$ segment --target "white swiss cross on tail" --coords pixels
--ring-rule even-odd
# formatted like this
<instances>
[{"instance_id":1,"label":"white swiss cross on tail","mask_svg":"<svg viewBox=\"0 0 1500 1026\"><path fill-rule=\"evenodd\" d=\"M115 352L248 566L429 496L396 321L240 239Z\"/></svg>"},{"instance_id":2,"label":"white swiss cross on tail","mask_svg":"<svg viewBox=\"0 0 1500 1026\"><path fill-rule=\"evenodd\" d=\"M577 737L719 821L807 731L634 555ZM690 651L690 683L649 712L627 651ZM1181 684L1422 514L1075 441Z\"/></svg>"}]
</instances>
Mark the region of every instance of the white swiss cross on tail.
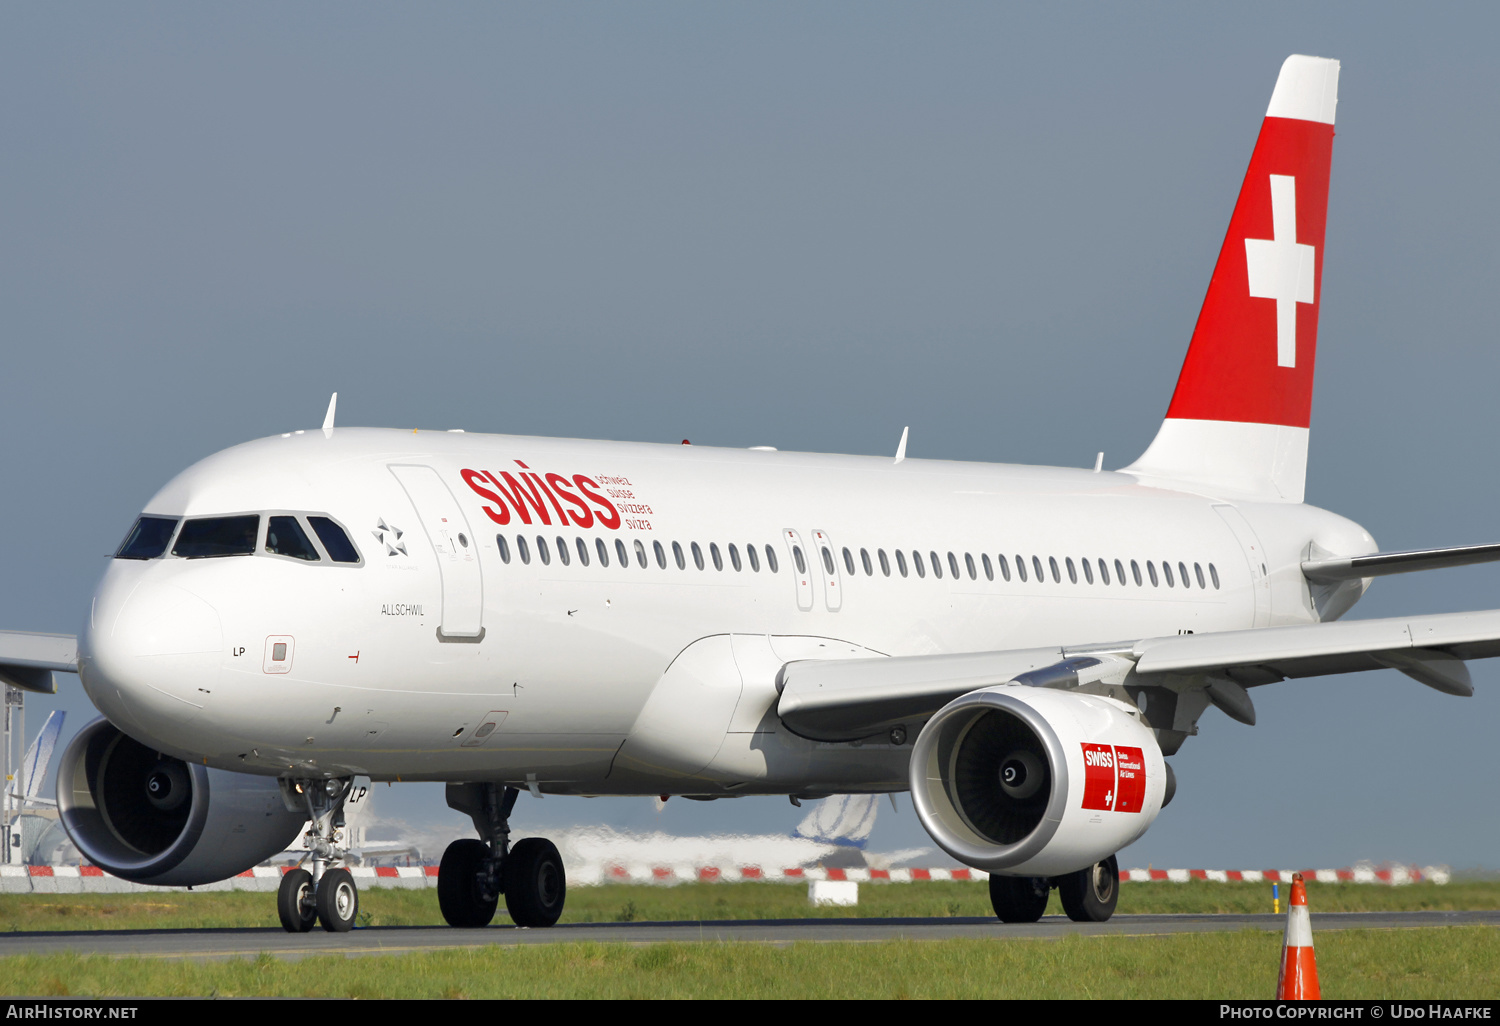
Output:
<instances>
[{"instance_id":1,"label":"white swiss cross on tail","mask_svg":"<svg viewBox=\"0 0 1500 1026\"><path fill-rule=\"evenodd\" d=\"M1249 295L1256 298L1276 300L1277 366L1296 367L1296 303L1314 303L1315 247L1296 242L1296 178L1289 175L1268 175L1272 200L1273 238L1269 240L1247 238L1245 242Z\"/></svg>"}]
</instances>

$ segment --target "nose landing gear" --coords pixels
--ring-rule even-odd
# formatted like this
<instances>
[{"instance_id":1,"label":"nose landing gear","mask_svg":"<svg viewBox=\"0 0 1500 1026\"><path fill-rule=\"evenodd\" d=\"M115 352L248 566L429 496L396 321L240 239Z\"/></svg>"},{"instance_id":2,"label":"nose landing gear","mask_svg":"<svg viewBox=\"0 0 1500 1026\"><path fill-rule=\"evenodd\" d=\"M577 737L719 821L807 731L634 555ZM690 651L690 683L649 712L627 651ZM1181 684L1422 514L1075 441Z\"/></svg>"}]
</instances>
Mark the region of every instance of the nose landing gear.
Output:
<instances>
[{"instance_id":1,"label":"nose landing gear","mask_svg":"<svg viewBox=\"0 0 1500 1026\"><path fill-rule=\"evenodd\" d=\"M510 846L508 819L519 793L516 788L492 784L447 784L447 801L449 806L470 816L483 839L463 838L449 844L439 866L438 893L440 908L446 921L453 927L482 927L491 923L502 893L514 924L524 927L544 927L556 924L562 912L566 895L566 877L562 861L554 844L543 838L526 838Z\"/></svg>"},{"instance_id":2,"label":"nose landing gear","mask_svg":"<svg viewBox=\"0 0 1500 1026\"><path fill-rule=\"evenodd\" d=\"M278 892L277 906L281 923L286 932L307 932L319 921L328 932L347 932L352 929L358 915L358 894L354 878L347 868L331 865L347 858L350 852L338 843L338 831L344 827L343 806L352 786L352 778L282 780L283 797L289 809L305 807L311 823L307 838L313 869L294 868L283 875Z\"/></svg>"}]
</instances>

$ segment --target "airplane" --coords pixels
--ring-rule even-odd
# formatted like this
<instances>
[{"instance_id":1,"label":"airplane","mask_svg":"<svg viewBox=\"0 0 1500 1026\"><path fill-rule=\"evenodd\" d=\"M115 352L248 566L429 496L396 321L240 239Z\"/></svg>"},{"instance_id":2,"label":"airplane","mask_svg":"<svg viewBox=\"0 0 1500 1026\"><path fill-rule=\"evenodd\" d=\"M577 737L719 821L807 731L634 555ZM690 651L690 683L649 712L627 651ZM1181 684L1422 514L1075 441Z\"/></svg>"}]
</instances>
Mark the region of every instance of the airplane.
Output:
<instances>
[{"instance_id":1,"label":"airplane","mask_svg":"<svg viewBox=\"0 0 1500 1026\"><path fill-rule=\"evenodd\" d=\"M444 781L447 805L471 817L477 836L453 840L440 859L438 903L453 927L489 925L502 898L517 926L551 926L564 909L567 879L556 846L545 838L510 839L509 817L518 795L809 796L909 792L924 829L955 860L990 873L991 904L1001 921L1037 921L1054 887L1074 920L1105 921L1118 902L1118 851L1145 833L1176 790L1169 763L1210 706L1253 725L1253 688L1289 679L1388 667L1447 694L1473 694L1465 660L1500 655L1500 610L1341 622L1377 576L1497 560L1500 544L1383 553L1360 524L1303 502L1339 63L1295 54L1281 67L1169 408L1152 444L1119 471L926 460L880 457L335 426L336 394L321 429L293 431L223 450L182 471L148 502L98 584L81 635L0 639L0 675L22 687L73 669L102 716L77 734L60 759L57 805L69 835L87 859L123 878L179 887L228 877L283 849L312 820L312 867L284 875L277 910L287 931L350 929L359 898L337 839L352 781Z\"/></svg>"}]
</instances>

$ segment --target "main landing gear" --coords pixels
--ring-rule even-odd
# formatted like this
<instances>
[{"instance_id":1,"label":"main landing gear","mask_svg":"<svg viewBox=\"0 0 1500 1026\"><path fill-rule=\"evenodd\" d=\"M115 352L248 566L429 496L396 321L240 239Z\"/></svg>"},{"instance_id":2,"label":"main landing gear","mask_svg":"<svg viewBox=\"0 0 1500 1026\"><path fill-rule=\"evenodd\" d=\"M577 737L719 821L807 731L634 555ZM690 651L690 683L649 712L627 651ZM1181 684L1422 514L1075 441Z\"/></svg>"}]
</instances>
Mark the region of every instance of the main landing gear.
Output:
<instances>
[{"instance_id":1,"label":"main landing gear","mask_svg":"<svg viewBox=\"0 0 1500 1026\"><path fill-rule=\"evenodd\" d=\"M1116 857L1112 856L1085 869L1056 878L990 876L989 881L992 905L998 918L1007 923L1037 922L1045 911L1051 887L1057 887L1065 912L1071 920L1078 922L1105 922L1112 916L1118 902L1119 872Z\"/></svg>"},{"instance_id":2,"label":"main landing gear","mask_svg":"<svg viewBox=\"0 0 1500 1026\"><path fill-rule=\"evenodd\" d=\"M311 824L307 837L313 868L311 872L299 866L283 874L276 903L280 920L286 932L307 932L318 922L329 932L346 932L352 929L358 914L358 893L354 878L347 868L331 865L347 859L349 852L337 843L338 833L345 826L343 807L352 785L352 778L282 780L283 793L289 808L306 807Z\"/></svg>"},{"instance_id":3,"label":"main landing gear","mask_svg":"<svg viewBox=\"0 0 1500 1026\"><path fill-rule=\"evenodd\" d=\"M440 908L446 921L453 927L484 927L492 921L503 893L509 915L518 927L547 927L557 923L565 903L566 881L563 863L554 844L543 838L527 838L510 845L508 820L519 792L516 788L492 784L449 784L446 793L449 806L470 816L482 839L465 838L452 842L445 851L439 867L438 894Z\"/></svg>"}]
</instances>

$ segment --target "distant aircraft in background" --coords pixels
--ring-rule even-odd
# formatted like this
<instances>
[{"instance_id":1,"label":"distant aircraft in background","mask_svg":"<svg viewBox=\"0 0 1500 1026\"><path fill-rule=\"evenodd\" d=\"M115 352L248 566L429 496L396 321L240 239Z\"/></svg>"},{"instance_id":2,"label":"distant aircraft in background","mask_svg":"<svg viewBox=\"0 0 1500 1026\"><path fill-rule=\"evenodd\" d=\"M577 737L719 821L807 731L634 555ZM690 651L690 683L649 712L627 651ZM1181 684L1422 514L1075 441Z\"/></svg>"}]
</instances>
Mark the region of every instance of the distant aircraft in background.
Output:
<instances>
[{"instance_id":1,"label":"distant aircraft in background","mask_svg":"<svg viewBox=\"0 0 1500 1026\"><path fill-rule=\"evenodd\" d=\"M923 827L952 858L989 872L994 911L1007 922L1038 919L1054 886L1073 919L1106 920L1117 902L1117 851L1142 836L1174 793L1168 764L1210 705L1247 725L1256 719L1250 689L1291 678L1390 667L1450 695L1473 692L1464 660L1500 655L1500 610L1340 622L1376 576L1500 559L1500 545L1383 553L1359 524L1303 502L1339 63L1295 55L1282 66L1166 417L1146 453L1118 472L907 459L904 435L895 459L335 426L332 402L323 427L239 445L188 467L149 501L97 587L74 657L71 638L4 635L0 671L14 683L73 668L104 717L79 732L60 760L58 799L68 833L88 859L124 878L180 886L225 878L283 849L312 821L311 869L286 873L277 902L286 929L349 929L359 900L338 833L354 779L446 782L447 805L471 817L477 833L446 848L437 887L444 916L455 927L488 925L502 896L515 924L552 925L565 904L565 862L549 839L510 840L509 816L520 790L549 795L792 796L910 792Z\"/></svg>"}]
</instances>

